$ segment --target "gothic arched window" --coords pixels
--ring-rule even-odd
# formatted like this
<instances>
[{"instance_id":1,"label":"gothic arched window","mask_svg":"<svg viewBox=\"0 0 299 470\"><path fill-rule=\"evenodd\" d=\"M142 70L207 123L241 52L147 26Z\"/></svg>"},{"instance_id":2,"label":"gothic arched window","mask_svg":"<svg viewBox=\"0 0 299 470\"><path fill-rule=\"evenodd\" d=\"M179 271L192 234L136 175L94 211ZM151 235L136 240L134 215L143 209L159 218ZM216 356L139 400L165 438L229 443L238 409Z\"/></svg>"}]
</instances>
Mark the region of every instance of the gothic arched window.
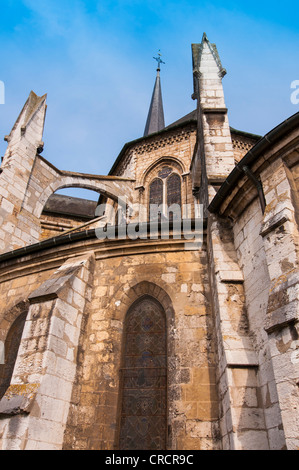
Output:
<instances>
[{"instance_id":1,"label":"gothic arched window","mask_svg":"<svg viewBox=\"0 0 299 470\"><path fill-rule=\"evenodd\" d=\"M24 327L27 314L27 311L25 311L15 320L10 329L7 335L5 343L5 349L4 364L0 365L0 399L2 398L10 384L13 373L14 367L16 361L19 348Z\"/></svg>"},{"instance_id":2,"label":"gothic arched window","mask_svg":"<svg viewBox=\"0 0 299 470\"><path fill-rule=\"evenodd\" d=\"M181 209L181 178L178 173L173 172L172 167L162 167L158 174L158 178L155 178L151 183L149 187L149 209L150 219L155 219L157 214L156 210L151 210L151 205L160 206L163 217L167 219L168 218L172 220L173 215L167 211L173 205L177 205ZM176 217L180 216L176 211ZM159 214L160 219L161 214Z\"/></svg>"},{"instance_id":3,"label":"gothic arched window","mask_svg":"<svg viewBox=\"0 0 299 470\"><path fill-rule=\"evenodd\" d=\"M119 450L161 450L166 449L167 411L167 368L166 329L166 316L161 304L151 297L147 296L137 301L129 310L126 317L124 333L124 352L121 382L122 388L121 395L122 399L121 408L119 445Z\"/></svg>"}]
</instances>

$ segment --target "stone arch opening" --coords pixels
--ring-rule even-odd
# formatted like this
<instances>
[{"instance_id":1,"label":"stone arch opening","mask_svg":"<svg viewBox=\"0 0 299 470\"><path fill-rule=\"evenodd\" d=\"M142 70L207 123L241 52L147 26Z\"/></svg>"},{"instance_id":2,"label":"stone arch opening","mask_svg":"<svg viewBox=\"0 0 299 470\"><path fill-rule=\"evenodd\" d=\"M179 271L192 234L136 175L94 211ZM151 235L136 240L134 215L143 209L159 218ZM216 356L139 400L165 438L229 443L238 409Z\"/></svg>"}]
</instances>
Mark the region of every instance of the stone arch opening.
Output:
<instances>
[{"instance_id":1,"label":"stone arch opening","mask_svg":"<svg viewBox=\"0 0 299 470\"><path fill-rule=\"evenodd\" d=\"M72 191L68 188L65 190L58 190L50 196L45 205L41 214L40 221L40 225L42 232L42 238L47 238L59 235L66 231L74 229L91 221L97 217L96 210L99 203L100 194L94 191L88 190L81 188L77 188Z\"/></svg>"},{"instance_id":2,"label":"stone arch opening","mask_svg":"<svg viewBox=\"0 0 299 470\"><path fill-rule=\"evenodd\" d=\"M80 199L91 200L98 201L98 200L101 195L98 191L96 191L93 189L89 189L78 187L67 187L65 188L61 188L57 190L54 194L58 195L62 195Z\"/></svg>"},{"instance_id":3,"label":"stone arch opening","mask_svg":"<svg viewBox=\"0 0 299 470\"><path fill-rule=\"evenodd\" d=\"M37 211L35 215L39 218L47 205L48 201L55 195L62 193L63 190L77 189L81 190L82 189L86 191L90 191L98 194L97 201L103 193L106 196L115 200L117 199L115 195L108 193L102 189L98 188L95 185L87 184L70 183L68 184L64 184L54 185L56 186L53 191L53 185L47 188L41 196L40 205L36 209Z\"/></svg>"},{"instance_id":4,"label":"stone arch opening","mask_svg":"<svg viewBox=\"0 0 299 470\"><path fill-rule=\"evenodd\" d=\"M97 192L98 194L117 201L118 198L127 200L129 205L131 201L132 185L134 180L126 178L107 176L99 176L80 174L56 170L56 173L50 178L47 181L39 193L35 192L36 201L31 201L30 204L33 208L33 215L39 219L44 207L51 195L62 189L69 188L79 188ZM23 207L28 206L28 196Z\"/></svg>"},{"instance_id":5,"label":"stone arch opening","mask_svg":"<svg viewBox=\"0 0 299 470\"><path fill-rule=\"evenodd\" d=\"M22 336L28 311L26 308L15 320L12 324L7 334L4 344L4 364L0 364L0 399L2 398L10 384L21 341Z\"/></svg>"}]
</instances>

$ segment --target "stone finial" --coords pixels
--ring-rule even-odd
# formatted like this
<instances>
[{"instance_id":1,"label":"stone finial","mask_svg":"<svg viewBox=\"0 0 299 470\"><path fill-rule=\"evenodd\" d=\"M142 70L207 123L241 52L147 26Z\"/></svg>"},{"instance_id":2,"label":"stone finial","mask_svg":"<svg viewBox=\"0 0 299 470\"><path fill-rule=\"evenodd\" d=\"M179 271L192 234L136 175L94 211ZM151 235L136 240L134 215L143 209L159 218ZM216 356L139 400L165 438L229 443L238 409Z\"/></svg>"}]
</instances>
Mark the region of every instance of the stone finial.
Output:
<instances>
[{"instance_id":1,"label":"stone finial","mask_svg":"<svg viewBox=\"0 0 299 470\"><path fill-rule=\"evenodd\" d=\"M9 135L5 136L5 140L9 143L17 141L24 136L29 128L31 123L35 121L34 130L28 133L28 139L35 145L42 140L46 110L46 100L47 96L46 94L40 97L31 91L27 100L12 129Z\"/></svg>"}]
</instances>

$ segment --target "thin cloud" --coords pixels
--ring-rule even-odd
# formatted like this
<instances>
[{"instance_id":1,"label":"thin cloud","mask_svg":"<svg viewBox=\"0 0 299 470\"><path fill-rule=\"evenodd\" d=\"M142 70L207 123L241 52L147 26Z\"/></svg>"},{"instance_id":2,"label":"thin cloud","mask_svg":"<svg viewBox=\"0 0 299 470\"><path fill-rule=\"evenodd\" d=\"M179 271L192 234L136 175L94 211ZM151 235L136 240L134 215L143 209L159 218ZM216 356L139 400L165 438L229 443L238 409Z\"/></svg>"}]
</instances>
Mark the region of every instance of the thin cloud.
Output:
<instances>
[{"instance_id":1,"label":"thin cloud","mask_svg":"<svg viewBox=\"0 0 299 470\"><path fill-rule=\"evenodd\" d=\"M231 126L247 131L263 134L299 109L290 103L290 83L299 77L297 63L295 59L299 44L294 27L294 17L287 19L282 7L269 11L261 4L257 14L255 1L249 6L234 2L201 2L197 4L190 0L174 2L125 0L120 1L46 0L7 1L3 9L4 26L0 32L2 44L1 59L5 65L0 76L6 86L6 104L0 106L0 130L3 136L9 132L31 89L38 94L48 93L48 106L44 136L45 148L43 155L57 167L90 173L104 174L108 172L125 142L141 137L143 132L155 77L154 55L161 48L166 64L161 71L162 90L167 125L196 108L191 98L192 85L191 42L200 42L203 31L207 32L209 39L216 43L224 66L229 72L223 81ZM1 142L0 148L2 155L7 147ZM17 4L23 7L16 11Z\"/></svg>"}]
</instances>

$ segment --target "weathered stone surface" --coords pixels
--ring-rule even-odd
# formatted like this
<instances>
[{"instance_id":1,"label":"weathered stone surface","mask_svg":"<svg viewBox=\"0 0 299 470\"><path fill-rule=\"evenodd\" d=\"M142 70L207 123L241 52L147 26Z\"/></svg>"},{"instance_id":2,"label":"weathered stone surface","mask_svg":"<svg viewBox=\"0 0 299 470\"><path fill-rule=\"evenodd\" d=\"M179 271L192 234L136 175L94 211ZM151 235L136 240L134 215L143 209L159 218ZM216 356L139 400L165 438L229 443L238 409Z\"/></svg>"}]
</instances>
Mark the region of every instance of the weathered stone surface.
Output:
<instances>
[{"instance_id":1,"label":"weathered stone surface","mask_svg":"<svg viewBox=\"0 0 299 470\"><path fill-rule=\"evenodd\" d=\"M29 413L33 405L34 400L38 389L40 384L17 384L15 385L10 385L4 396L2 398L0 402L0 416L15 415L22 413Z\"/></svg>"}]
</instances>

